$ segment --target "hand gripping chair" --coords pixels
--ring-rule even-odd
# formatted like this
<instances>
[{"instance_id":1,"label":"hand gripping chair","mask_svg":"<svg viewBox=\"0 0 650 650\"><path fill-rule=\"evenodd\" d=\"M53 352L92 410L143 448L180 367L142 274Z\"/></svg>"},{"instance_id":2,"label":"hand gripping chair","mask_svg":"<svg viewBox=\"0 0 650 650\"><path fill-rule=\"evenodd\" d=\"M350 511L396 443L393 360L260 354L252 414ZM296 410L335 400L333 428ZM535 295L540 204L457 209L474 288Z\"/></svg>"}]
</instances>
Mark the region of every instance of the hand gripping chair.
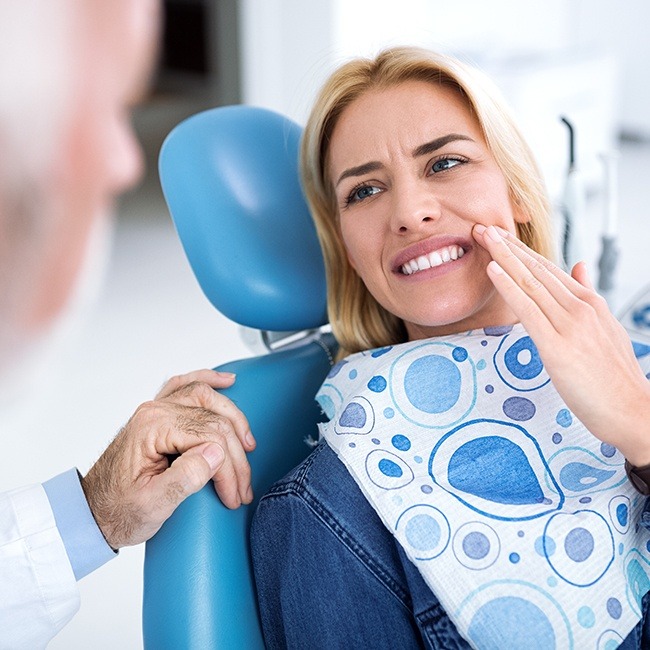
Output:
<instances>
[{"instance_id":1,"label":"hand gripping chair","mask_svg":"<svg viewBox=\"0 0 650 650\"><path fill-rule=\"evenodd\" d=\"M323 261L316 234L299 186L297 167L300 128L286 118L266 110L240 106L212 109L185 120L170 133L162 148L159 167L164 194L188 259L205 294L217 309L238 324L266 332L262 337L271 352L258 357L226 363L220 369L238 373L235 385L224 392L247 415L258 447L249 455L256 498L305 457L310 450L304 438L317 435L316 424L321 414L313 398L331 365L333 340L318 329L326 323L326 299ZM143 632L146 649L263 649L249 550L248 531L256 503L231 512L221 504L210 484L185 501L146 546L144 573ZM308 335L286 346L277 345L278 332L309 331Z\"/></svg>"}]
</instances>

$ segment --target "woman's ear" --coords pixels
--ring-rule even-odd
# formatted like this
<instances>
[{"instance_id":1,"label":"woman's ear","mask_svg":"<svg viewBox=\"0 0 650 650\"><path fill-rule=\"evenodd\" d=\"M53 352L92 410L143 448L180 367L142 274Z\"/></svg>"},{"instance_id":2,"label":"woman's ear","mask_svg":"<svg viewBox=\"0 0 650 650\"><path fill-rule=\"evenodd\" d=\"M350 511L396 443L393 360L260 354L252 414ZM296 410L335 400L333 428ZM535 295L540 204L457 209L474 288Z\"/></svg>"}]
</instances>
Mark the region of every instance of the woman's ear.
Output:
<instances>
[{"instance_id":1,"label":"woman's ear","mask_svg":"<svg viewBox=\"0 0 650 650\"><path fill-rule=\"evenodd\" d=\"M519 224L528 223L531 218L529 214L524 210L520 202L516 196L511 196L511 201L514 221Z\"/></svg>"},{"instance_id":2,"label":"woman's ear","mask_svg":"<svg viewBox=\"0 0 650 650\"><path fill-rule=\"evenodd\" d=\"M357 271L356 266L351 256L347 250L346 249L346 254L348 262L352 268L355 272Z\"/></svg>"},{"instance_id":3,"label":"woman's ear","mask_svg":"<svg viewBox=\"0 0 650 650\"><path fill-rule=\"evenodd\" d=\"M343 243L344 251L345 249L345 254L349 264L356 273L357 269L354 261L347 247Z\"/></svg>"}]
</instances>

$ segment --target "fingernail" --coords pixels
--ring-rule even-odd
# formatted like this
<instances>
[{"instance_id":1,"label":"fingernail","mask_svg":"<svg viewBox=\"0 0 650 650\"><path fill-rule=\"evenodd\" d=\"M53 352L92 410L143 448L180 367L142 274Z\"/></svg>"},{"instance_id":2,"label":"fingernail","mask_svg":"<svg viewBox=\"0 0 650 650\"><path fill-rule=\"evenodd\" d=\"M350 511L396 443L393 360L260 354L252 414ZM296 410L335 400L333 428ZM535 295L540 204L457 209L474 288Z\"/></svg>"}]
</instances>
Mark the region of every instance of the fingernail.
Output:
<instances>
[{"instance_id":1,"label":"fingernail","mask_svg":"<svg viewBox=\"0 0 650 650\"><path fill-rule=\"evenodd\" d=\"M235 378L236 376L236 374L231 372L215 371L218 375L224 378Z\"/></svg>"},{"instance_id":2,"label":"fingernail","mask_svg":"<svg viewBox=\"0 0 650 650\"><path fill-rule=\"evenodd\" d=\"M474 227L474 230L480 235L481 235L485 232L486 228L484 225L480 224L476 224Z\"/></svg>"},{"instance_id":3,"label":"fingernail","mask_svg":"<svg viewBox=\"0 0 650 650\"><path fill-rule=\"evenodd\" d=\"M501 236L498 232L495 227L491 225L487 229L487 236L492 240L496 242L498 242L502 241L502 237Z\"/></svg>"},{"instance_id":4,"label":"fingernail","mask_svg":"<svg viewBox=\"0 0 650 650\"><path fill-rule=\"evenodd\" d=\"M506 230L498 226L495 226L495 228L500 235L504 238L508 237L510 233Z\"/></svg>"},{"instance_id":5,"label":"fingernail","mask_svg":"<svg viewBox=\"0 0 650 650\"><path fill-rule=\"evenodd\" d=\"M210 467L211 471L215 472L221 465L224 459L224 450L217 444L210 444L203 448L201 454L208 463Z\"/></svg>"},{"instance_id":6,"label":"fingernail","mask_svg":"<svg viewBox=\"0 0 650 650\"><path fill-rule=\"evenodd\" d=\"M503 269L496 261L492 260L488 265L488 268L496 275L503 274Z\"/></svg>"},{"instance_id":7,"label":"fingernail","mask_svg":"<svg viewBox=\"0 0 650 650\"><path fill-rule=\"evenodd\" d=\"M249 447L255 446L256 442L251 432L248 432L245 437L246 442Z\"/></svg>"}]
</instances>

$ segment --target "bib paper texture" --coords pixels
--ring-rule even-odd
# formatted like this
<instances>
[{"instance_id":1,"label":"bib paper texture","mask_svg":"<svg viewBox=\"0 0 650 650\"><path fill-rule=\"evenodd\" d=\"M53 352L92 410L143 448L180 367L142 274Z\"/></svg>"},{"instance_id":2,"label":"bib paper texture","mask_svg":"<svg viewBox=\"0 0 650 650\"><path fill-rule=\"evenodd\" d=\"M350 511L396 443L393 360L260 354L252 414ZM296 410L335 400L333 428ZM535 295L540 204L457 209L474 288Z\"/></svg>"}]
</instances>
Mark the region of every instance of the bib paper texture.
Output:
<instances>
[{"instance_id":1,"label":"bib paper texture","mask_svg":"<svg viewBox=\"0 0 650 650\"><path fill-rule=\"evenodd\" d=\"M521 325L418 341L356 354L335 365L316 397L330 421L320 426L322 435L343 461L370 502L421 573L460 632L476 648L611 649L618 646L641 618L641 599L650 589L650 534L638 524L645 500L626 479L623 456L612 446L599 442L569 411L551 383L534 344ZM650 367L650 354L639 360Z\"/></svg>"}]
</instances>

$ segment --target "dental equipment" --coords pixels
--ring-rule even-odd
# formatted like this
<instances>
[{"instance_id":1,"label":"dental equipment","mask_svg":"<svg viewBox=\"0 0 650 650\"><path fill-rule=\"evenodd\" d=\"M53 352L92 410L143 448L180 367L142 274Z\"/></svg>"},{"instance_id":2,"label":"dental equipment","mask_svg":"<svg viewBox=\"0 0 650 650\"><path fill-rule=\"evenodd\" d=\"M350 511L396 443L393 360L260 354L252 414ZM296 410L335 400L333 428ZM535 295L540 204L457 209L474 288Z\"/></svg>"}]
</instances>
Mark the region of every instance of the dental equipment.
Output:
<instances>
[{"instance_id":1,"label":"dental equipment","mask_svg":"<svg viewBox=\"0 0 650 650\"><path fill-rule=\"evenodd\" d=\"M598 284L598 290L606 296L614 287L614 275L618 259L619 252L617 244L618 214L618 152L612 151L600 154L601 159L604 165L605 175L605 222L602 237L602 249L598 264L599 273Z\"/></svg>"},{"instance_id":2,"label":"dental equipment","mask_svg":"<svg viewBox=\"0 0 650 650\"><path fill-rule=\"evenodd\" d=\"M561 120L567 127L569 134L569 162L561 208L563 220L562 245L562 257L566 270L570 271L574 264L583 259L580 240L578 233L584 218L585 210L585 194L583 181L575 162L575 131L571 122L564 115Z\"/></svg>"}]
</instances>

